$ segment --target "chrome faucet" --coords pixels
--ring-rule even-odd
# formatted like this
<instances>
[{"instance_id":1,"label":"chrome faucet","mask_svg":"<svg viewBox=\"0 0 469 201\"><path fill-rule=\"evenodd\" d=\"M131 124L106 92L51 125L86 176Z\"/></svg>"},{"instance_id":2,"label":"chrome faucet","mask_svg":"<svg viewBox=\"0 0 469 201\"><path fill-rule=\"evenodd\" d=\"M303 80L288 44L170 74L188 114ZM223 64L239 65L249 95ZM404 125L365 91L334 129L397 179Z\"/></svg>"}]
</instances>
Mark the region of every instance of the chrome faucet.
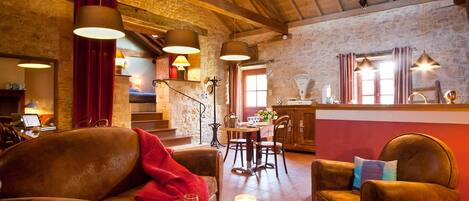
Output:
<instances>
[{"instance_id":1,"label":"chrome faucet","mask_svg":"<svg viewBox=\"0 0 469 201\"><path fill-rule=\"evenodd\" d=\"M426 104L428 103L427 98L426 96L419 92L414 92L408 96L408 102L411 104L413 104L413 96L414 96L418 95L423 98L425 104Z\"/></svg>"}]
</instances>

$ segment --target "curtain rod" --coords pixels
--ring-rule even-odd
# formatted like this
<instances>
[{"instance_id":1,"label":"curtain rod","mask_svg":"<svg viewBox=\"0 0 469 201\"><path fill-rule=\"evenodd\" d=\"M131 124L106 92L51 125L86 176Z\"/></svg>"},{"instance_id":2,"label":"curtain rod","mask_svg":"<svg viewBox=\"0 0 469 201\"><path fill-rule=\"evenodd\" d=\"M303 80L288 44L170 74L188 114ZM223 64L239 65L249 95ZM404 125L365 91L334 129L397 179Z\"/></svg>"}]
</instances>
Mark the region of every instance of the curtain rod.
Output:
<instances>
[{"instance_id":1,"label":"curtain rod","mask_svg":"<svg viewBox=\"0 0 469 201\"><path fill-rule=\"evenodd\" d=\"M376 52L366 53L355 53L356 57L365 57L365 56L369 57L384 56L382 55L392 54L393 50L391 49L392 50L375 51ZM410 48L414 51L417 51L417 48L416 47L412 47ZM340 54L339 53L336 57L338 58Z\"/></svg>"}]
</instances>

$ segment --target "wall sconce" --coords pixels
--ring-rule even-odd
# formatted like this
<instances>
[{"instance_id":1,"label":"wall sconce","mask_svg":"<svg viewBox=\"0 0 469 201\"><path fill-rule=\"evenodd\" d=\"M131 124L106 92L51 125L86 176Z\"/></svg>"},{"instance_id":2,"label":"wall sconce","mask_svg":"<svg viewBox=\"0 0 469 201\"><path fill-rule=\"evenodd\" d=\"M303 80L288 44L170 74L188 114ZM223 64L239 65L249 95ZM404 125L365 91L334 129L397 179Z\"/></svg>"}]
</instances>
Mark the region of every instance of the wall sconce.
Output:
<instances>
[{"instance_id":1,"label":"wall sconce","mask_svg":"<svg viewBox=\"0 0 469 201\"><path fill-rule=\"evenodd\" d=\"M441 67L441 65L428 55L425 50L424 50L420 57L417 59L416 63L413 64L410 69L413 70L422 70L424 71L439 68Z\"/></svg>"},{"instance_id":2,"label":"wall sconce","mask_svg":"<svg viewBox=\"0 0 469 201\"><path fill-rule=\"evenodd\" d=\"M132 76L130 80L132 85L132 88L139 91L141 90L141 86L142 80L141 81L140 77L136 76Z\"/></svg>"}]
</instances>

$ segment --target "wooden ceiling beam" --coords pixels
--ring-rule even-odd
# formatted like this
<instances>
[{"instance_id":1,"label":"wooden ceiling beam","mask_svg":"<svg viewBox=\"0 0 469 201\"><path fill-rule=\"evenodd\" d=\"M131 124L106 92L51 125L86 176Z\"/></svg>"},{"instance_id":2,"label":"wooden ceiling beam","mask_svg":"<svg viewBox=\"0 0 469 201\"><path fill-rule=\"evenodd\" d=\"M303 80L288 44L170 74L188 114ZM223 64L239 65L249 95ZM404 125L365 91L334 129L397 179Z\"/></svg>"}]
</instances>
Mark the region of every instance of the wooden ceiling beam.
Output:
<instances>
[{"instance_id":1,"label":"wooden ceiling beam","mask_svg":"<svg viewBox=\"0 0 469 201\"><path fill-rule=\"evenodd\" d=\"M383 11L396 8L425 3L439 0L400 0L398 1L394 1L380 4L372 5L368 6L365 10L361 8L354 9L352 10L348 10L338 13L329 14L311 18L304 19L303 21L292 22L288 23L289 28L308 25L312 24L344 18L350 17L357 16L370 13ZM255 29L257 30L252 30L244 32L238 33L237 36L239 38L246 37L254 35L263 34L271 31L267 29Z\"/></svg>"},{"instance_id":2,"label":"wooden ceiling beam","mask_svg":"<svg viewBox=\"0 0 469 201\"><path fill-rule=\"evenodd\" d=\"M322 22L327 21L356 16L362 15L370 13L383 11L396 8L419 4L435 1L439 0L398 0L400 1L395 1L378 4L368 6L366 9L359 8L331 14L324 15L317 17L310 18L295 22L288 23L289 28L308 25Z\"/></svg>"},{"instance_id":3,"label":"wooden ceiling beam","mask_svg":"<svg viewBox=\"0 0 469 201\"><path fill-rule=\"evenodd\" d=\"M288 33L288 27L287 25L268 18L258 14L252 11L223 0L185 0L197 6L208 9L215 12L243 21L245 21L254 25L259 26L265 27L273 31L278 32L284 34Z\"/></svg>"},{"instance_id":4,"label":"wooden ceiling beam","mask_svg":"<svg viewBox=\"0 0 469 201\"><path fill-rule=\"evenodd\" d=\"M290 3L297 15L299 19L299 20L303 20L304 18L295 1L293 0L289 0Z\"/></svg>"},{"instance_id":5,"label":"wooden ceiling beam","mask_svg":"<svg viewBox=\"0 0 469 201\"><path fill-rule=\"evenodd\" d=\"M323 15L323 13L320 7L319 8L319 3L318 5L317 0L312 0L313 7L318 11L320 17L321 16Z\"/></svg>"},{"instance_id":6,"label":"wooden ceiling beam","mask_svg":"<svg viewBox=\"0 0 469 201\"><path fill-rule=\"evenodd\" d=\"M139 41L148 49L155 54L160 55L164 54L164 52L157 46L149 40L142 34L135 32L127 32L128 35L133 38Z\"/></svg>"}]
</instances>

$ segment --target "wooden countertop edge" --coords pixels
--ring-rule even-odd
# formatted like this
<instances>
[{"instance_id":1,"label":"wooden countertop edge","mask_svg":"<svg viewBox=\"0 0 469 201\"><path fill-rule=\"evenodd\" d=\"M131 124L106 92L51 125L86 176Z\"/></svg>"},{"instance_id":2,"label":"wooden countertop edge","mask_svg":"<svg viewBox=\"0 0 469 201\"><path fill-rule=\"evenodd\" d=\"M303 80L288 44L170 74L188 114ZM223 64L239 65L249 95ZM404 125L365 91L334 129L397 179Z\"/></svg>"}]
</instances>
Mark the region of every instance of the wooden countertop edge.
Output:
<instances>
[{"instance_id":1,"label":"wooden countertop edge","mask_svg":"<svg viewBox=\"0 0 469 201\"><path fill-rule=\"evenodd\" d=\"M385 105L370 105L348 104L318 104L316 106L317 110L386 110L409 111L469 111L469 104L407 104Z\"/></svg>"}]
</instances>

